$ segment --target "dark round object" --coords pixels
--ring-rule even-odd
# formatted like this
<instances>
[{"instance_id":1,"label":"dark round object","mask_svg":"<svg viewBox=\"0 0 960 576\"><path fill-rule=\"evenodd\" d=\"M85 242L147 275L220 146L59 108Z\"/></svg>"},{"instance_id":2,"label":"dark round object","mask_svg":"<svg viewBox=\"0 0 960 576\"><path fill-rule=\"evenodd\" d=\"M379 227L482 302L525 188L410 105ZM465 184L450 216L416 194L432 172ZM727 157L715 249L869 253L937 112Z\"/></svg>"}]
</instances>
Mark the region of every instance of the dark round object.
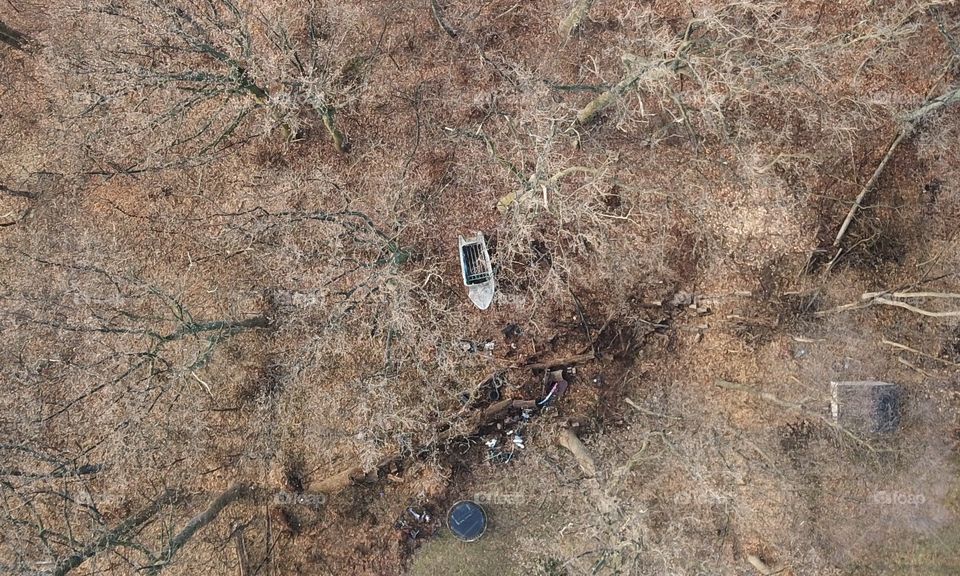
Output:
<instances>
[{"instance_id":1,"label":"dark round object","mask_svg":"<svg viewBox=\"0 0 960 576\"><path fill-rule=\"evenodd\" d=\"M448 527L455 536L462 541L471 542L475 541L481 537L486 529L487 521L486 513L480 505L472 501L463 500L455 503L448 512Z\"/></svg>"}]
</instances>

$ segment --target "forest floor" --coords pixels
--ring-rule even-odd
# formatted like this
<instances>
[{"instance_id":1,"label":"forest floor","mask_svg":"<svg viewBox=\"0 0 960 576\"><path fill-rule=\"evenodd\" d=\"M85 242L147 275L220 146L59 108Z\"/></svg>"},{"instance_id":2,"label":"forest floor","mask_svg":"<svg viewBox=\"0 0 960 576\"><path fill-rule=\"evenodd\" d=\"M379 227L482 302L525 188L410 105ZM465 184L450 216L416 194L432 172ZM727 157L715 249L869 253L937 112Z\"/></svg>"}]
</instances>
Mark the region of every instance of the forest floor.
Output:
<instances>
[{"instance_id":1,"label":"forest floor","mask_svg":"<svg viewBox=\"0 0 960 576\"><path fill-rule=\"evenodd\" d=\"M960 312L960 112L954 104L909 134L885 166L841 242L833 242L847 213L903 126L903 115L960 83L960 55L949 43L960 22L956 6L883 2L856 7L824 2L764 3L597 1L569 39L556 31L572 2L483 2L368 2L312 7L336 31L340 89L363 86L337 110L336 122L352 145L339 154L315 113L291 135L261 118L209 163L135 172L102 158L136 158L140 132L122 149L94 140L84 112L65 103L88 78L63 83L60 37L72 26L0 10L0 20L39 39L32 54L0 47L0 249L1 363L12 392L1 404L5 436L107 465L110 472L76 480L84 491L113 494L97 513L102 526L117 525L161 486L178 485L205 497L241 480L287 496L233 505L183 549L167 573L310 574L727 574L960 574ZM900 427L891 435L855 434L832 423L829 382L882 379L905 391ZM460 278L456 237L477 231L489 238L498 284L495 305L483 312L470 304ZM647 77L587 126L575 122L576 112L619 81L639 57L675 60L690 51L688 63ZM463 498L479 501L490 515L487 533L477 543L459 543L444 526L447 507ZM502 407L501 401L542 398L544 367L567 368L568 390L548 408ZM557 441L572 429L595 461L593 471ZM103 126L147 114L132 104L122 115L103 114ZM198 336L206 322L227 318L215 337ZM5 567L20 541L1 537ZM162 540L170 528L159 521L144 537ZM199 510L171 511L171 526ZM57 524L59 504L44 509Z\"/></svg>"}]
</instances>

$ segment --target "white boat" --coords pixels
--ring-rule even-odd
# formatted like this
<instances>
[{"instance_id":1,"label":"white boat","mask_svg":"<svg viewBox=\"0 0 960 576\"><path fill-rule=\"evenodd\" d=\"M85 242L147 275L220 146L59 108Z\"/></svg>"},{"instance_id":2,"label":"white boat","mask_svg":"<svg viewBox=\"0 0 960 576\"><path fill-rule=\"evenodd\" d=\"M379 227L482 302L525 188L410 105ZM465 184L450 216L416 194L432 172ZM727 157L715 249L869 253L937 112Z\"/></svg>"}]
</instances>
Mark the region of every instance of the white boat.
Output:
<instances>
[{"instance_id":1,"label":"white boat","mask_svg":"<svg viewBox=\"0 0 960 576\"><path fill-rule=\"evenodd\" d=\"M495 281L491 261L483 233L478 232L475 236L469 238L459 237L459 251L463 281L468 290L468 295L470 299L479 309L484 310L488 308L492 302L495 290Z\"/></svg>"}]
</instances>

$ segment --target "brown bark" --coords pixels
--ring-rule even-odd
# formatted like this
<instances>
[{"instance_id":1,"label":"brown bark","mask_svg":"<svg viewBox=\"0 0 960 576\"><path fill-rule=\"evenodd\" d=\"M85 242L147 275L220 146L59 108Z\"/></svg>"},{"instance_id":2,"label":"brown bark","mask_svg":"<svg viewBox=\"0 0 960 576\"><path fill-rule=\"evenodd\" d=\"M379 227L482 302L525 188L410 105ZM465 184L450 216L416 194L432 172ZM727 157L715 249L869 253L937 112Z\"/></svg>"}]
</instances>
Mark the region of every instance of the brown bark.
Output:
<instances>
[{"instance_id":1,"label":"brown bark","mask_svg":"<svg viewBox=\"0 0 960 576\"><path fill-rule=\"evenodd\" d=\"M25 50L30 41L29 37L9 27L2 21L0 21L0 42L8 45L17 50Z\"/></svg>"},{"instance_id":2,"label":"brown bark","mask_svg":"<svg viewBox=\"0 0 960 576\"><path fill-rule=\"evenodd\" d=\"M192 518L182 530L169 541L161 556L161 560L148 569L147 574L155 575L168 566L177 553L198 531L214 521L225 508L232 503L251 494L251 488L248 484L240 483L232 486L215 499L202 513Z\"/></svg>"},{"instance_id":3,"label":"brown bark","mask_svg":"<svg viewBox=\"0 0 960 576\"><path fill-rule=\"evenodd\" d=\"M584 474L590 477L596 477L596 465L592 456L577 436L575 432L570 428L566 428L561 431L557 441L560 445L571 452Z\"/></svg>"},{"instance_id":4,"label":"brown bark","mask_svg":"<svg viewBox=\"0 0 960 576\"><path fill-rule=\"evenodd\" d=\"M144 509L123 521L112 530L108 532L92 543L88 545L79 552L59 562L53 572L53 576L63 576L82 564L88 559L104 551L114 547L132 533L148 522L165 506L178 501L178 495L175 491L167 490L156 500Z\"/></svg>"}]
</instances>

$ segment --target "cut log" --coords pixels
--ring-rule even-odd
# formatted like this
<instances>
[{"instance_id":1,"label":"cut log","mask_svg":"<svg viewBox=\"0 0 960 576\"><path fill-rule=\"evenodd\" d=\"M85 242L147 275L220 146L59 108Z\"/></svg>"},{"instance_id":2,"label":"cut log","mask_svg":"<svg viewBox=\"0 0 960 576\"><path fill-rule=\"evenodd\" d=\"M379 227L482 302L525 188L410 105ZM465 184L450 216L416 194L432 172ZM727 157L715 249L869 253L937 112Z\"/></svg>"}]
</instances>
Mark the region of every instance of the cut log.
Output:
<instances>
[{"instance_id":1,"label":"cut log","mask_svg":"<svg viewBox=\"0 0 960 576\"><path fill-rule=\"evenodd\" d=\"M592 352L572 356L558 359L553 361L533 363L521 366L523 369L538 370L545 370L555 368L560 368L584 363L596 359L596 355Z\"/></svg>"},{"instance_id":2,"label":"cut log","mask_svg":"<svg viewBox=\"0 0 960 576\"><path fill-rule=\"evenodd\" d=\"M309 491L322 493L328 495L337 493L357 481L362 480L365 476L365 472L362 467L354 466L334 475L312 483L309 486Z\"/></svg>"},{"instance_id":3,"label":"cut log","mask_svg":"<svg viewBox=\"0 0 960 576\"><path fill-rule=\"evenodd\" d=\"M596 476L596 465L594 460L590 453L571 428L565 428L561 432L557 440L558 443L572 453L579 466L585 475L592 478Z\"/></svg>"}]
</instances>

